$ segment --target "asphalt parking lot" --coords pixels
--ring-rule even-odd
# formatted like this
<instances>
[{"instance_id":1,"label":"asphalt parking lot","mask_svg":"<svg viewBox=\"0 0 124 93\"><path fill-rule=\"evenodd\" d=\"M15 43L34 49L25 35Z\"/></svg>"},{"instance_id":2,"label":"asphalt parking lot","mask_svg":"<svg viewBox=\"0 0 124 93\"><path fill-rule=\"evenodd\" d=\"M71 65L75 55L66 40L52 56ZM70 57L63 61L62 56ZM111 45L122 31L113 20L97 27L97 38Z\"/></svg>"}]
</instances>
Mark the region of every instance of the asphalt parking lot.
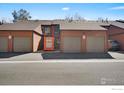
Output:
<instances>
[{"instance_id":1,"label":"asphalt parking lot","mask_svg":"<svg viewBox=\"0 0 124 93\"><path fill-rule=\"evenodd\" d=\"M96 62L90 63L75 63L77 62L71 63L69 63L65 62L67 63L0 63L0 85L124 85L124 63L122 62L105 62L99 63L101 62L94 63Z\"/></svg>"}]
</instances>

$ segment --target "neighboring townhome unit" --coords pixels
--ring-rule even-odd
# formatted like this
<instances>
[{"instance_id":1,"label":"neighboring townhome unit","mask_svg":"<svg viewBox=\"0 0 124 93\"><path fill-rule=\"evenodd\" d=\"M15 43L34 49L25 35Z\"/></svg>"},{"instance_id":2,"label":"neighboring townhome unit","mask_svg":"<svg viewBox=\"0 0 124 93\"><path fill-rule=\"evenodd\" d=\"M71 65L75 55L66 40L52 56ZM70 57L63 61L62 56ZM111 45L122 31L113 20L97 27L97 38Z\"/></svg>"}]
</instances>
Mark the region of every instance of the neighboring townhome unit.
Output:
<instances>
[{"instance_id":1,"label":"neighboring townhome unit","mask_svg":"<svg viewBox=\"0 0 124 93\"><path fill-rule=\"evenodd\" d=\"M0 26L0 52L33 52L37 51L40 47L41 36L42 32L41 33L41 28L40 24L28 23L11 23L9 24L4 24Z\"/></svg>"},{"instance_id":2,"label":"neighboring townhome unit","mask_svg":"<svg viewBox=\"0 0 124 93\"><path fill-rule=\"evenodd\" d=\"M109 36L109 39L118 41L120 43L121 49L122 50L124 50L124 23L118 22L114 22L110 25L109 30L109 34L108 32Z\"/></svg>"}]
</instances>

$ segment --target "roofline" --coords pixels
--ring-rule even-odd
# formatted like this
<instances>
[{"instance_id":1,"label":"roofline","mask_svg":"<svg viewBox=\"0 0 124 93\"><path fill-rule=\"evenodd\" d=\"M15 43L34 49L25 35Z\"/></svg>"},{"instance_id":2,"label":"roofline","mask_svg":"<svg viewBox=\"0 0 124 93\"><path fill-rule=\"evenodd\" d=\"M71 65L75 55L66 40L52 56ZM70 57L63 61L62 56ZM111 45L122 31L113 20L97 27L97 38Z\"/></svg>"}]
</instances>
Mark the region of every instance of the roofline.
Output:
<instances>
[{"instance_id":1,"label":"roofline","mask_svg":"<svg viewBox=\"0 0 124 93\"><path fill-rule=\"evenodd\" d=\"M111 24L110 25L110 26L114 26L121 29L124 29L124 28L122 28L118 26Z\"/></svg>"},{"instance_id":2,"label":"roofline","mask_svg":"<svg viewBox=\"0 0 124 93\"><path fill-rule=\"evenodd\" d=\"M0 30L0 32L3 31L17 31L15 32L20 31L25 31L23 32L28 31L34 32L40 35L43 35L34 30Z\"/></svg>"},{"instance_id":3,"label":"roofline","mask_svg":"<svg viewBox=\"0 0 124 93\"><path fill-rule=\"evenodd\" d=\"M39 33L35 31L32 31L35 33L41 36L42 34Z\"/></svg>"},{"instance_id":4,"label":"roofline","mask_svg":"<svg viewBox=\"0 0 124 93\"><path fill-rule=\"evenodd\" d=\"M68 31L66 30L71 31L76 31L74 30L79 31L107 31L109 29L98 30L92 29L94 30L89 29L91 30L86 29L88 30L82 29L83 30L79 29L61 29L59 30Z\"/></svg>"},{"instance_id":5,"label":"roofline","mask_svg":"<svg viewBox=\"0 0 124 93\"><path fill-rule=\"evenodd\" d=\"M35 31L33 30L17 30L19 29L15 30L1 30L0 28L0 31L18 31L16 30L21 31Z\"/></svg>"}]
</instances>

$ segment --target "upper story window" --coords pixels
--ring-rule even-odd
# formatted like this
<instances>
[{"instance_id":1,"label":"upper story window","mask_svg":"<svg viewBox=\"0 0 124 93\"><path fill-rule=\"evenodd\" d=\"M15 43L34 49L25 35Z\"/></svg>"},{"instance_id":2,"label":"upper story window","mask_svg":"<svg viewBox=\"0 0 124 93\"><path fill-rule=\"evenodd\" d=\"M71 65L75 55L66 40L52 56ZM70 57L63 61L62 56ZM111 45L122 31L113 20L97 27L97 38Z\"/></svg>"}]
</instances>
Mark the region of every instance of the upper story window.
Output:
<instances>
[{"instance_id":1,"label":"upper story window","mask_svg":"<svg viewBox=\"0 0 124 93\"><path fill-rule=\"evenodd\" d=\"M50 34L51 33L51 29L50 26L46 26L48 27L44 27L45 33L46 34Z\"/></svg>"},{"instance_id":2,"label":"upper story window","mask_svg":"<svg viewBox=\"0 0 124 93\"><path fill-rule=\"evenodd\" d=\"M43 33L46 35L51 35L52 34L51 31L51 26L43 26Z\"/></svg>"}]
</instances>

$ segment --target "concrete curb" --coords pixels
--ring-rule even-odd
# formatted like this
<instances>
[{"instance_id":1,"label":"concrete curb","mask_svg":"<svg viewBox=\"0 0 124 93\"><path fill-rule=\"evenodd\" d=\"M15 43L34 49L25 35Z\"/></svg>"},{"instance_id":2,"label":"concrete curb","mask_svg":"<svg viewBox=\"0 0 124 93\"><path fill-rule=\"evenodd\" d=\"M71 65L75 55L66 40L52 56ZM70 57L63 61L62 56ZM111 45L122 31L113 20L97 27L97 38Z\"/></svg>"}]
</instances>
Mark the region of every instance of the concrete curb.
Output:
<instances>
[{"instance_id":1,"label":"concrete curb","mask_svg":"<svg viewBox=\"0 0 124 93\"><path fill-rule=\"evenodd\" d=\"M67 59L63 59L61 60L43 60L43 63L56 63L60 62L64 63L68 63L75 62L73 63L81 62L79 63L84 62L92 62L90 63L99 62L97 63L102 62L106 62L104 63L113 62L124 62L124 60L110 59L87 59L89 60L85 59L87 60L83 59L85 60L80 59L82 60L78 59L71 59L73 60Z\"/></svg>"},{"instance_id":2,"label":"concrete curb","mask_svg":"<svg viewBox=\"0 0 124 93\"><path fill-rule=\"evenodd\" d=\"M56 59L58 60L52 59L47 59L49 60L45 60L33 61L0 61L0 63L88 63L86 62L90 63L88 62L95 63L100 63L100 62L104 63L117 62L124 62L124 60L110 59L87 59L89 60L85 59L87 60L83 59L84 60L80 59L58 59L60 60Z\"/></svg>"}]
</instances>

